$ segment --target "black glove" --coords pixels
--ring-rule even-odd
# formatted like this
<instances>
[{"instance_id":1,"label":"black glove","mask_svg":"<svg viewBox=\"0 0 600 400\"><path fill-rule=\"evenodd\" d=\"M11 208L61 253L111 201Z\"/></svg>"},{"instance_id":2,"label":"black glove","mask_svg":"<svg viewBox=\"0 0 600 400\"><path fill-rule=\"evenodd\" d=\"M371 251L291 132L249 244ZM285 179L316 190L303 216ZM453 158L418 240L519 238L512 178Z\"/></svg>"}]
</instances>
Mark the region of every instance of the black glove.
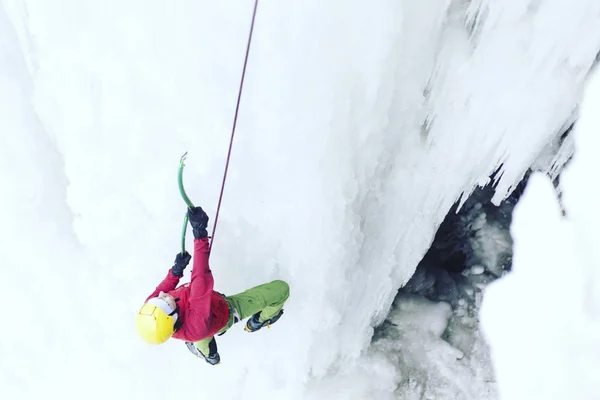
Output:
<instances>
[{"instance_id":1,"label":"black glove","mask_svg":"<svg viewBox=\"0 0 600 400\"><path fill-rule=\"evenodd\" d=\"M208 235L206 228L209 220L209 218L206 214L201 207L195 207L192 209L188 209L188 218L193 230L193 234L196 239L206 238Z\"/></svg>"},{"instance_id":2,"label":"black glove","mask_svg":"<svg viewBox=\"0 0 600 400\"><path fill-rule=\"evenodd\" d=\"M183 276L183 272L189 263L191 259L191 255L186 251L183 253L178 253L175 259L174 265L171 269L171 271L172 275L180 277Z\"/></svg>"}]
</instances>

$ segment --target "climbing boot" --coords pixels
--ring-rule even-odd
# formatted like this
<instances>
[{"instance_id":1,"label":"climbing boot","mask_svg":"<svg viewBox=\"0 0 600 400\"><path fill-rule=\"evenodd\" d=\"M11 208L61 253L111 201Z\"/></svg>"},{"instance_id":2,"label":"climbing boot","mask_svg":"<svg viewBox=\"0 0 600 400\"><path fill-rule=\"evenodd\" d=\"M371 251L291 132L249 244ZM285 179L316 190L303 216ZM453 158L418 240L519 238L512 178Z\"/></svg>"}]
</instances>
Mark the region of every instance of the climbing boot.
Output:
<instances>
[{"instance_id":1,"label":"climbing boot","mask_svg":"<svg viewBox=\"0 0 600 400\"><path fill-rule=\"evenodd\" d=\"M189 351L195 356L203 359L208 363L212 365L215 365L220 363L220 358L219 353L215 351L215 354L209 355L208 357L203 355L195 346L194 343L185 341L185 343Z\"/></svg>"},{"instance_id":2,"label":"climbing boot","mask_svg":"<svg viewBox=\"0 0 600 400\"><path fill-rule=\"evenodd\" d=\"M273 317L263 322L260 322L259 319L261 312L254 314L247 322L245 329L248 332L254 332L259 330L265 326L269 327L273 324L278 321L278 320L283 314L283 309Z\"/></svg>"}]
</instances>

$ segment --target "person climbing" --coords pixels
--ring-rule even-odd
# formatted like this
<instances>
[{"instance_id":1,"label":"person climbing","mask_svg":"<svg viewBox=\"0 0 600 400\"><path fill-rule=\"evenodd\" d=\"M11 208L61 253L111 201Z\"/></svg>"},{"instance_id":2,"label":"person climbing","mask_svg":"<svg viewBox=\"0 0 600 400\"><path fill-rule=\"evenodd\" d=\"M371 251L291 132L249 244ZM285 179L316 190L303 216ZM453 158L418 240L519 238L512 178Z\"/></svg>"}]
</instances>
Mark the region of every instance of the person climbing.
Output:
<instances>
[{"instance_id":1,"label":"person climbing","mask_svg":"<svg viewBox=\"0 0 600 400\"><path fill-rule=\"evenodd\" d=\"M184 341L189 350L196 356L202 358L209 364L216 365L221 361L214 335L222 335L236 323L250 316L244 329L249 332L255 332L278 321L283 314L283 307L289 296L289 285L280 279L251 288L241 293L231 296L226 296L213 290L214 282L209 263L210 245L206 228L209 218L200 206L188 209L188 218L194 234L194 259L190 282L176 287L192 257L186 250L177 254L173 265L163 280L146 300L136 315L136 330L143 340L150 344L162 344L172 337Z\"/></svg>"}]
</instances>

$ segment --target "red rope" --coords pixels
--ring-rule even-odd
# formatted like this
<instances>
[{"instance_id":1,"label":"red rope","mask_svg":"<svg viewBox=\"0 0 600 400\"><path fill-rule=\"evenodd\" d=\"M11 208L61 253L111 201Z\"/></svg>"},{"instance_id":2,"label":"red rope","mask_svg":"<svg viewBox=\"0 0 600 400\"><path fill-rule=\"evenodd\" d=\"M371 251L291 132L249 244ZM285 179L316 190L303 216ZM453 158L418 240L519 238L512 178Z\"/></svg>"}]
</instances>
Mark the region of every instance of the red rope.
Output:
<instances>
[{"instance_id":1,"label":"red rope","mask_svg":"<svg viewBox=\"0 0 600 400\"><path fill-rule=\"evenodd\" d=\"M246 71L250 48L254 26L258 3L258 0L255 0L253 12L247 45L245 57L238 95L233 124L229 147L227 157L218 204L213 229L211 236L211 248L215 236L221 204L230 161L237 121Z\"/></svg>"}]
</instances>

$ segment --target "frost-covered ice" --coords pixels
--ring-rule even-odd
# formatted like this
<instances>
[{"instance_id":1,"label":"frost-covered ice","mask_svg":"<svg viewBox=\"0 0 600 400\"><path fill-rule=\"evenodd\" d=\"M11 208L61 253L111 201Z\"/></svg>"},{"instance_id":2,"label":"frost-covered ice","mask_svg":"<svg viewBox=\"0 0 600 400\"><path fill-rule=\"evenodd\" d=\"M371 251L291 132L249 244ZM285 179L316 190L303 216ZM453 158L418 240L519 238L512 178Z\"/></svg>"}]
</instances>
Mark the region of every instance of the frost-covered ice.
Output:
<instances>
[{"instance_id":1,"label":"frost-covered ice","mask_svg":"<svg viewBox=\"0 0 600 400\"><path fill-rule=\"evenodd\" d=\"M384 353L392 365L398 366L399 384L395 394L398 399L479 399L489 398L493 391L489 383L489 374L486 364L478 364L475 368L483 366L483 371L474 370L473 364L464 358L465 354L442 337L453 311L448 303L434 303L419 297L410 296L401 296L397 299L398 305L394 309L386 321L392 326L386 329L386 337L375 341L370 351Z\"/></svg>"},{"instance_id":2,"label":"frost-covered ice","mask_svg":"<svg viewBox=\"0 0 600 400\"><path fill-rule=\"evenodd\" d=\"M395 307L384 323L376 329L372 350L390 348L383 354L392 355L391 359L416 360L420 362L396 362L397 374L401 379L396 395L401 399L441 398L464 399L497 399L496 383L491 365L489 349L480 329L478 316L484 289L488 284L509 269L512 255L512 244L508 230L513 209L526 183L525 179L510 197L497 206L490 203L495 191L491 186L475 190L458 212L450 211L438 231L430 248L419 264L413 277L402 289L395 301ZM439 335L429 335L422 331L423 320L439 318L436 325L445 327ZM428 311L432 307L451 308L451 313L440 313ZM407 330L413 332L413 337L418 337L418 345L413 344L413 339L408 340ZM442 302L435 306L426 306L431 301ZM448 356L458 352L460 357ZM399 334L404 338L398 342Z\"/></svg>"},{"instance_id":3,"label":"frost-covered ice","mask_svg":"<svg viewBox=\"0 0 600 400\"><path fill-rule=\"evenodd\" d=\"M150 348L141 344L133 329L133 314L169 267L176 252L184 205L176 191L176 166L183 151L190 151L185 178L191 198L214 216L252 4L228 0L208 3L185 0L173 5L161 1L5 0L0 4L0 77L3 235L1 281L11 283L5 296L19 304L18 329L2 333L1 383L16 399L59 393L65 397L159 399L201 392L224 399L265 397L304 398L326 387L330 398L392 396L400 378L384 356L367 351L373 327L385 319L398 288L409 279L441 220L454 201L504 163L498 198L516 183L547 142L571 116L585 78L600 45L598 1L513 3L426 1L384 1L343 3L265 1L260 5L233 157L212 258L217 290L231 294L273 278L289 280L292 290L285 316L274 329L254 336L235 329L218 339L223 365L212 369L190 356L181 342ZM177 376L174 384L156 385L156 376L172 369Z\"/></svg>"},{"instance_id":4,"label":"frost-covered ice","mask_svg":"<svg viewBox=\"0 0 600 400\"><path fill-rule=\"evenodd\" d=\"M561 175L561 185L566 216L562 216L561 208L551 181L540 174L533 175L523 197L516 209L511 233L514 238L513 272L488 287L483 304L482 323L489 340L502 399L592 399L598 397L598 381L600 374L600 263L599 239L600 213L597 203L600 193L596 182L600 165L598 154L600 147L600 119L598 113L600 105L600 74L595 74L589 85L582 107L581 117L574 130L576 152L571 163Z\"/></svg>"}]
</instances>

